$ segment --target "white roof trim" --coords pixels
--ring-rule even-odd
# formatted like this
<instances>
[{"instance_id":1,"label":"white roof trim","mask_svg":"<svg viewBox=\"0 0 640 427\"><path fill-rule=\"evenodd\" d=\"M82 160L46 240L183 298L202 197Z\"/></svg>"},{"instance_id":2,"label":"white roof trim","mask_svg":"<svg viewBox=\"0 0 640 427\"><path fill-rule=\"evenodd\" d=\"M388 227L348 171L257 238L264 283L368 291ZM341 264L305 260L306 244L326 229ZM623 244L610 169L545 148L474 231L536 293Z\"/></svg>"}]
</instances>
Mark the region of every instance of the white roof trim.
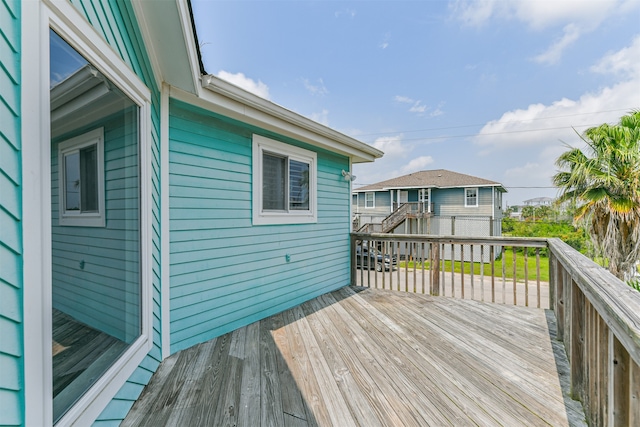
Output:
<instances>
[{"instance_id":1,"label":"white roof trim","mask_svg":"<svg viewBox=\"0 0 640 427\"><path fill-rule=\"evenodd\" d=\"M471 184L467 185L445 186L430 185L422 186L417 185L409 186L401 186L383 187L371 189L366 189L363 187L352 191L353 193L360 192L372 192L381 191L398 190L421 189L442 189L465 188L474 188L493 187L497 187L502 189L507 192L503 185L498 183L493 184Z\"/></svg>"},{"instance_id":2,"label":"white roof trim","mask_svg":"<svg viewBox=\"0 0 640 427\"><path fill-rule=\"evenodd\" d=\"M171 96L199 106L210 111L290 137L335 152L343 154L351 158L353 163L371 162L383 156L383 152L373 147L289 110L263 98L259 97L213 75L202 76L202 86L198 100L172 87Z\"/></svg>"}]
</instances>

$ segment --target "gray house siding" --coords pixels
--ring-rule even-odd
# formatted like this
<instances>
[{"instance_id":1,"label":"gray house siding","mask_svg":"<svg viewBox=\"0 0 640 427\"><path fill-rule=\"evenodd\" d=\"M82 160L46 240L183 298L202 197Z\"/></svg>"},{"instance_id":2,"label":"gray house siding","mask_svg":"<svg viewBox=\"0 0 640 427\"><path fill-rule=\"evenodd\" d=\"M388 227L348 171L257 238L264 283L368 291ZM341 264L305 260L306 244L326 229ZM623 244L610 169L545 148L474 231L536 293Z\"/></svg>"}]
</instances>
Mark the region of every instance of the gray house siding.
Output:
<instances>
[{"instance_id":1,"label":"gray house siding","mask_svg":"<svg viewBox=\"0 0 640 427\"><path fill-rule=\"evenodd\" d=\"M493 193L492 188L479 188L478 197L478 207L465 207L465 188L452 188L450 189L435 189L431 191L432 198L432 202L435 206L435 215L444 216L474 216L478 217L483 216L493 216Z\"/></svg>"}]
</instances>

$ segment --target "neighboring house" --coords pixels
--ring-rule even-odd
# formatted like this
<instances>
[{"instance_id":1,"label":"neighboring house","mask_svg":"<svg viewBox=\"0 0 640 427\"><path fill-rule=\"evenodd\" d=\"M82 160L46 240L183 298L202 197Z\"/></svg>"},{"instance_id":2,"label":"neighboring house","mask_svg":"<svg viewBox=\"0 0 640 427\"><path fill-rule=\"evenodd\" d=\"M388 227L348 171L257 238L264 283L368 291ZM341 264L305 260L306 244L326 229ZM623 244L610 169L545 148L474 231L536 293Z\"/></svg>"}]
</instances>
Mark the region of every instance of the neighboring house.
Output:
<instances>
[{"instance_id":1,"label":"neighboring house","mask_svg":"<svg viewBox=\"0 0 640 427\"><path fill-rule=\"evenodd\" d=\"M407 233L475 236L500 235L500 221L503 215L502 206L502 194L506 191L503 185L497 182L446 170L441 169L417 172L358 188L352 192L352 210L359 229L369 223L382 225L375 227L378 231Z\"/></svg>"},{"instance_id":2,"label":"neighboring house","mask_svg":"<svg viewBox=\"0 0 640 427\"><path fill-rule=\"evenodd\" d=\"M188 1L32 1L6 0L0 3L0 50L2 54L0 108L0 425L118 425L163 359L173 353L248 324L350 283L350 180L346 178L354 163L372 161L382 152L204 73Z\"/></svg>"},{"instance_id":3,"label":"neighboring house","mask_svg":"<svg viewBox=\"0 0 640 427\"><path fill-rule=\"evenodd\" d=\"M549 206L553 205L554 201L554 199L549 197L537 197L539 198L535 198L529 199L524 201L524 206Z\"/></svg>"}]
</instances>

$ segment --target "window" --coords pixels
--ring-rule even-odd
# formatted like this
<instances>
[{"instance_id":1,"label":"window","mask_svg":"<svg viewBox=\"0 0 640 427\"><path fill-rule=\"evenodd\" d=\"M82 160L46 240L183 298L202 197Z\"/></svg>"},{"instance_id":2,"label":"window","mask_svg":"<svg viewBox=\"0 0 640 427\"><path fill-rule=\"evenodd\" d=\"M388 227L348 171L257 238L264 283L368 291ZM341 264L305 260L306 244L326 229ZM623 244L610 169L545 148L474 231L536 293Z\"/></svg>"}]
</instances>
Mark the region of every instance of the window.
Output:
<instances>
[{"instance_id":1,"label":"window","mask_svg":"<svg viewBox=\"0 0 640 427\"><path fill-rule=\"evenodd\" d=\"M478 205L478 189L476 188L466 188L465 191L465 207L477 207Z\"/></svg>"},{"instance_id":2,"label":"window","mask_svg":"<svg viewBox=\"0 0 640 427\"><path fill-rule=\"evenodd\" d=\"M254 134L253 139L253 225L274 224L312 223L317 222L316 192L317 182L316 178L317 174L316 167L317 157L316 153Z\"/></svg>"},{"instance_id":3,"label":"window","mask_svg":"<svg viewBox=\"0 0 640 427\"><path fill-rule=\"evenodd\" d=\"M419 193L419 201L422 205L422 211L425 212L431 212L430 200L430 189L420 189L418 193Z\"/></svg>"},{"instance_id":4,"label":"window","mask_svg":"<svg viewBox=\"0 0 640 427\"><path fill-rule=\"evenodd\" d=\"M31 397L29 407L51 407L44 421L27 423L42 425L89 425L106 406L150 351L152 344L151 239L150 235L152 216L150 178L151 94L144 84L93 30L71 4L60 2L61 18L52 16L49 38L48 64L41 63L42 73L48 73L49 96L37 98L49 99L49 113L40 121L50 136L39 149L50 163L42 171L50 177L51 201L38 203L44 208L42 214L52 216L41 233L39 243L50 256L41 262L47 277L34 293L49 295L42 303L44 315L38 319L39 326L31 328L32 334L40 330L48 356L43 375L28 381L50 392ZM100 341L101 351L93 351L92 344ZM67 22L82 25L82 29L67 26ZM82 360L69 369L69 361Z\"/></svg>"},{"instance_id":5,"label":"window","mask_svg":"<svg viewBox=\"0 0 640 427\"><path fill-rule=\"evenodd\" d=\"M429 203L429 193L430 193L428 189L423 189L419 190L419 202L424 203Z\"/></svg>"},{"instance_id":6,"label":"window","mask_svg":"<svg viewBox=\"0 0 640 427\"><path fill-rule=\"evenodd\" d=\"M365 192L365 208L375 208L375 193L371 192L367 192L366 194Z\"/></svg>"},{"instance_id":7,"label":"window","mask_svg":"<svg viewBox=\"0 0 640 427\"><path fill-rule=\"evenodd\" d=\"M104 182L103 161L104 143L103 128L99 128L60 143L58 147L59 224L67 226L88 226L105 227L104 196Z\"/></svg>"}]
</instances>

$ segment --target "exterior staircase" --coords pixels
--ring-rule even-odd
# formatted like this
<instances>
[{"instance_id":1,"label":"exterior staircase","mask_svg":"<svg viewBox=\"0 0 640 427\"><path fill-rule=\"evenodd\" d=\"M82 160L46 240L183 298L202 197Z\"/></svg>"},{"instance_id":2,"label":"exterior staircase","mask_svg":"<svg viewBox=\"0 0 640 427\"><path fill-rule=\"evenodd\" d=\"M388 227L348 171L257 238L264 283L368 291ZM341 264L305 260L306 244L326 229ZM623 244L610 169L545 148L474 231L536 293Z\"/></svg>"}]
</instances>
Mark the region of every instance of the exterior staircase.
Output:
<instances>
[{"instance_id":1,"label":"exterior staircase","mask_svg":"<svg viewBox=\"0 0 640 427\"><path fill-rule=\"evenodd\" d=\"M362 225L358 230L358 232L371 233L387 233L391 232L400 225L408 218L426 217L432 214L424 211L423 203L415 202L409 202L401 205L383 220L381 224L377 224L367 223Z\"/></svg>"}]
</instances>

